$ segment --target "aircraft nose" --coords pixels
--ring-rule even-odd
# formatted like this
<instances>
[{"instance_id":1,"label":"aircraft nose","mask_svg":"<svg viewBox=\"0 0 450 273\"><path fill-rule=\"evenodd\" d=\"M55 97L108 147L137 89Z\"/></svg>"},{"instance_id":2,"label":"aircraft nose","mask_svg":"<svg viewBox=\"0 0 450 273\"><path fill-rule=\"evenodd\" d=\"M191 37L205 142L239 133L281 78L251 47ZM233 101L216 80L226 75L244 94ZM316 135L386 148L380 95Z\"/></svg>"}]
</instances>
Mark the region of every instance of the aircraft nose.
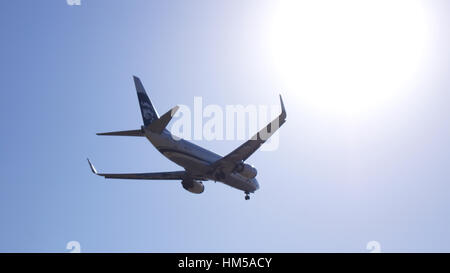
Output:
<instances>
[{"instance_id":1,"label":"aircraft nose","mask_svg":"<svg viewBox=\"0 0 450 273\"><path fill-rule=\"evenodd\" d=\"M255 191L259 189L260 187L258 182L257 179L253 178L252 180L252 184L253 183L255 187Z\"/></svg>"}]
</instances>

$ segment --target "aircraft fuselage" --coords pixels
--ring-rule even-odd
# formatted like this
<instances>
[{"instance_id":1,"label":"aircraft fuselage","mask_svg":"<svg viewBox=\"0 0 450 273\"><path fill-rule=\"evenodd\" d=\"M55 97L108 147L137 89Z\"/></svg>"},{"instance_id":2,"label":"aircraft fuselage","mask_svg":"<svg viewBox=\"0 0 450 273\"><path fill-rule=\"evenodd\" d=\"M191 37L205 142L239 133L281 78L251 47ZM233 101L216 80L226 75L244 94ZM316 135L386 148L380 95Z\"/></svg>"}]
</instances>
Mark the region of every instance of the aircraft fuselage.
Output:
<instances>
[{"instance_id":1,"label":"aircraft fuselage","mask_svg":"<svg viewBox=\"0 0 450 273\"><path fill-rule=\"evenodd\" d=\"M218 177L215 172L208 173L211 171L211 164L223 157L221 156L183 139L181 139L171 134L168 130L164 130L161 134L157 134L143 128L147 139L154 145L157 150L167 158L176 164L182 167L189 173L193 175L200 174L204 175L206 172L208 180L218 181L237 189L247 192L252 193L259 189L259 184L256 178L248 178L236 172L228 173L224 173L223 176Z\"/></svg>"}]
</instances>

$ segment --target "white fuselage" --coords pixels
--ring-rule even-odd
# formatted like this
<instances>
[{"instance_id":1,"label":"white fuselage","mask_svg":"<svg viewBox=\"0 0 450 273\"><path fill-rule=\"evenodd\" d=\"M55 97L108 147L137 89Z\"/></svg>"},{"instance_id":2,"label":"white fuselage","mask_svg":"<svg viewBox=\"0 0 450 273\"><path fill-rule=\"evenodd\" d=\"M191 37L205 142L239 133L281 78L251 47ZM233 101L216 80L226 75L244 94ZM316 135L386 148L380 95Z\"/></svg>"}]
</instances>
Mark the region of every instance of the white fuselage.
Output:
<instances>
[{"instance_id":1,"label":"white fuselage","mask_svg":"<svg viewBox=\"0 0 450 273\"><path fill-rule=\"evenodd\" d=\"M156 134L144 128L147 139L167 158L185 169L189 173L195 175L200 175L205 177L209 180L218 181L235 188L251 193L259 189L259 184L255 178L248 178L236 172L225 173L225 177L221 178L217 178L211 171L211 164L222 158L221 156L183 139L181 139L171 134L168 130L164 130L161 134Z\"/></svg>"}]
</instances>

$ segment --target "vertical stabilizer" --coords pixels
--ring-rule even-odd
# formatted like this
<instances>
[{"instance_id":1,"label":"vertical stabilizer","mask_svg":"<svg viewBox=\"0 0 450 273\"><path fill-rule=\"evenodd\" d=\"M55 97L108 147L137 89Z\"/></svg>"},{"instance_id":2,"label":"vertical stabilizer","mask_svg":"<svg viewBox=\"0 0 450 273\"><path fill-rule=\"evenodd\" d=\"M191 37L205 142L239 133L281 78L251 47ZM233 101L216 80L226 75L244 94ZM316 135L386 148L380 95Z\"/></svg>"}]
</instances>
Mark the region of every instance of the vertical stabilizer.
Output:
<instances>
[{"instance_id":1,"label":"vertical stabilizer","mask_svg":"<svg viewBox=\"0 0 450 273\"><path fill-rule=\"evenodd\" d=\"M150 125L153 121L159 119L159 116L157 112L153 106L145 90L141 81L138 77L134 76L133 76L138 98L142 116L145 127L146 126Z\"/></svg>"}]
</instances>

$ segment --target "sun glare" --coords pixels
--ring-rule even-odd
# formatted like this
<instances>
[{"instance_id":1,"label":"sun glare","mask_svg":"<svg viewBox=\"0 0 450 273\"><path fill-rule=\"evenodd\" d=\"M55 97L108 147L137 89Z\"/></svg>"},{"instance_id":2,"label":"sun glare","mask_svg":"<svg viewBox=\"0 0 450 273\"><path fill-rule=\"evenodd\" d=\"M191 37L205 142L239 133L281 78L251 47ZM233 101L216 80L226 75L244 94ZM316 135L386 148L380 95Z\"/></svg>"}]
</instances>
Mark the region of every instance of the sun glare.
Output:
<instances>
[{"instance_id":1,"label":"sun glare","mask_svg":"<svg viewBox=\"0 0 450 273\"><path fill-rule=\"evenodd\" d=\"M428 41L426 14L422 2L411 0L387 0L365 1L358 0L326 1L322 0L312 1L285 0L279 2L271 27L270 45L274 61L287 94L295 94L294 98L319 110L334 113L354 114L363 112L392 101L396 98L407 93L408 83L414 79L423 58Z\"/></svg>"}]
</instances>

